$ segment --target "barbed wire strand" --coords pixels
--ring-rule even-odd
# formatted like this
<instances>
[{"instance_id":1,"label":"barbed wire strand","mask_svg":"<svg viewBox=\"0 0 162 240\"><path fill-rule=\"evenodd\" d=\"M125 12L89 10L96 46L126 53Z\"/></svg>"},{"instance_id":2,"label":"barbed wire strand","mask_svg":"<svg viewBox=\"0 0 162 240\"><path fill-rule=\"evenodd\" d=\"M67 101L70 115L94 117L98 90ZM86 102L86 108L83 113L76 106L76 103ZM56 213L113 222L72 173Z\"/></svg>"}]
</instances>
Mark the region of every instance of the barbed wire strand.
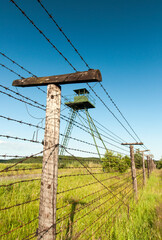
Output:
<instances>
[{"instance_id":1,"label":"barbed wire strand","mask_svg":"<svg viewBox=\"0 0 162 240\"><path fill-rule=\"evenodd\" d=\"M96 177L96 176L92 174L94 173L91 173L89 169L85 166L81 160L75 157L78 162L82 165L84 166L87 171L87 173L88 171L90 175L96 180L104 187L109 191L113 194L111 195L114 195L112 191L107 187L97 178ZM122 202L128 207L125 202L121 199L117 197L119 200L120 201ZM74 157L74 155L67 151L67 150L64 146L65 151Z\"/></svg>"},{"instance_id":2,"label":"barbed wire strand","mask_svg":"<svg viewBox=\"0 0 162 240\"><path fill-rule=\"evenodd\" d=\"M12 230L5 233L1 235L0 236L1 237L5 236L23 227L29 224L38 219L38 217L37 217L33 219L27 223L25 223L16 228L15 228Z\"/></svg>"},{"instance_id":3,"label":"barbed wire strand","mask_svg":"<svg viewBox=\"0 0 162 240\"><path fill-rule=\"evenodd\" d=\"M0 208L0 211L8 210L9 209L20 206L31 203L32 202L37 201L41 198L37 198L35 199L21 203L18 203L18 204L7 207L3 208Z\"/></svg>"},{"instance_id":4,"label":"barbed wire strand","mask_svg":"<svg viewBox=\"0 0 162 240\"><path fill-rule=\"evenodd\" d=\"M46 7L45 9L45 7L40 0L37 0L37 1L50 18L55 24L59 30L61 32L68 42L79 56L81 59L85 64L88 69L90 69L89 65L88 64L81 55L75 47L71 41L69 37L67 37L67 36L60 26L58 24L52 15L48 11ZM115 107L118 111L122 117L128 125L135 135L139 140L141 142L140 138L138 136L129 123L120 110L111 97L104 87L102 83L99 83L102 88Z\"/></svg>"},{"instance_id":5,"label":"barbed wire strand","mask_svg":"<svg viewBox=\"0 0 162 240\"><path fill-rule=\"evenodd\" d=\"M25 17L35 28L47 41L59 54L60 55L64 58L64 59L73 69L73 70L77 72L76 68L72 65L72 64L62 53L51 41L43 32L44 31L40 30L41 29L37 27L35 23L30 19L32 18L29 18L25 12L20 8L14 0L10 0L16 7Z\"/></svg>"},{"instance_id":6,"label":"barbed wire strand","mask_svg":"<svg viewBox=\"0 0 162 240\"><path fill-rule=\"evenodd\" d=\"M42 179L40 178L35 178L37 179L33 179L23 180L19 181L8 184L4 184L0 185L0 187L7 187L12 186L16 184L29 182L34 181L39 181Z\"/></svg>"}]
</instances>

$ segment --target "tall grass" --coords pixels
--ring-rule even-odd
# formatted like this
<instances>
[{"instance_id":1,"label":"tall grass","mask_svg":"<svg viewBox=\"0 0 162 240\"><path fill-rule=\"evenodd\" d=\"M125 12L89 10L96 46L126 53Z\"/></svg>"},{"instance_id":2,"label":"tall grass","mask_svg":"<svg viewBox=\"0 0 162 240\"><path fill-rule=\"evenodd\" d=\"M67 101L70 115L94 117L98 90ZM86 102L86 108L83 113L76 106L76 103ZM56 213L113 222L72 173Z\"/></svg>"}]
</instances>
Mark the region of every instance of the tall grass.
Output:
<instances>
[{"instance_id":1,"label":"tall grass","mask_svg":"<svg viewBox=\"0 0 162 240\"><path fill-rule=\"evenodd\" d=\"M162 204L162 185L160 180L162 175L162 171L155 170L157 171L153 172L150 178L147 182L147 186L141 191L140 191L138 204L132 202L130 206L130 215L129 220L124 212L123 212L120 218L119 217L114 226L111 230L108 237L113 240L162 240L161 230L162 232L162 225L158 224L162 213L156 210L159 209L159 205Z\"/></svg>"},{"instance_id":2,"label":"tall grass","mask_svg":"<svg viewBox=\"0 0 162 240\"><path fill-rule=\"evenodd\" d=\"M121 175L118 173L106 173L96 175L99 180L103 180L118 175L120 176L103 181L105 185L119 197L115 197L109 192L99 183L92 184L82 188L75 189L71 191L66 191L66 190L81 186L95 182L95 179L89 175L82 175L67 177L69 178L63 177L58 178L57 214L57 233L58 231L57 239L64 240L69 240L81 233L79 239L103 240L112 239L124 240L127 239L133 240L148 239L155 239L159 240L159 231L156 223L156 207L159 203L160 199L159 172L155 172L150 178L145 189L139 193L140 199L137 206L133 201L127 198L132 196L132 191L128 192L128 190L132 190L131 176L126 180L127 175ZM39 200L33 202L6 210L0 211L0 235L2 235L17 228L18 229L0 238L4 240L19 240L24 238L38 229ZM17 184L3 188L0 188L0 209L7 207L39 198L40 190L40 181L30 182ZM85 169L72 169L59 169L59 176L78 174L83 174L87 173ZM118 198L123 199L126 203L130 202L130 216L128 221L127 208L120 200L118 203ZM138 185L142 184L142 174L138 178ZM1 180L0 184L13 182L10 180ZM119 209L117 221L115 218L115 213ZM93 172L102 172L102 170L94 169ZM35 220L27 225L22 225L27 223L35 218ZM96 166L91 163L91 167ZM116 204L113 208L110 207ZM17 227L22 226L21 229ZM86 230L82 233L85 228ZM119 184L118 182L122 180ZM62 206L67 206L63 208Z\"/></svg>"}]
</instances>

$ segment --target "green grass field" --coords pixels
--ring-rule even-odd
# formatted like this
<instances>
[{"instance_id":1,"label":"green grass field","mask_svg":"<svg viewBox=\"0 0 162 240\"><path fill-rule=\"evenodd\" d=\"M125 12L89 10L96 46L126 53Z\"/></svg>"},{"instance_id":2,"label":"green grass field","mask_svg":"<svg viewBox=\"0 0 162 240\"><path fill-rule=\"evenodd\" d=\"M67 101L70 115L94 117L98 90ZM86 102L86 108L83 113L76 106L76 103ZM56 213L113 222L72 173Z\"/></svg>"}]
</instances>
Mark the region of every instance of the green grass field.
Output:
<instances>
[{"instance_id":1,"label":"green grass field","mask_svg":"<svg viewBox=\"0 0 162 240\"><path fill-rule=\"evenodd\" d=\"M89 165L99 180L113 192L113 194L106 189L91 176L82 174L87 174L86 169L76 168L72 168L75 166L69 164L67 169L61 168L59 170L57 204L57 239L68 240L78 237L77 239L89 239L94 240L105 239L123 240L128 239L132 240L139 239L151 239L160 240L160 229L157 219L157 210L161 200L160 189L160 178L159 171L155 171L147 183L146 189L142 190L142 175L137 175L139 190L139 203L135 204L132 197L132 187L131 174L127 172L121 175L121 173L103 173L102 169L99 164L89 163ZM28 235L35 233L38 227L39 202L40 186L40 180L35 181L19 183L5 187L0 187L0 239L7 240L11 240L29 239ZM38 173L39 170L21 170L16 172L18 175L23 172L30 180L30 174ZM1 178L1 185L11 183L22 179L11 180ZM28 163L26 168L35 168L37 163ZM127 206L122 203L121 199L127 204L129 203L130 208L129 219L128 216ZM33 200L35 201L12 208L12 206L26 202ZM4 169L4 164L0 165L0 169ZM141 174L141 169L136 173ZM3 208L11 207L9 210ZM68 175L78 175L72 176L65 177ZM25 168L24 165L19 168ZM38 239L36 237L31 239Z\"/></svg>"}]
</instances>

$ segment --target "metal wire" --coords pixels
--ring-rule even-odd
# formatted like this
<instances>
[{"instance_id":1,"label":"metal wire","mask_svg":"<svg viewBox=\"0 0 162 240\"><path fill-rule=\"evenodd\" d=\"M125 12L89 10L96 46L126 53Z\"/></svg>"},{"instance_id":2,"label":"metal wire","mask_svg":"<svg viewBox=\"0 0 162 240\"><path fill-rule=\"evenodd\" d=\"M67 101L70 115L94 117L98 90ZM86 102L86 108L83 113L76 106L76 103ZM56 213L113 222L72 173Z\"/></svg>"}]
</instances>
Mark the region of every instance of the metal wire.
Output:
<instances>
[{"instance_id":1,"label":"metal wire","mask_svg":"<svg viewBox=\"0 0 162 240\"><path fill-rule=\"evenodd\" d=\"M4 88L4 89L13 93L21 97L23 97L23 99L25 99L34 103L35 104L36 104L44 108L45 110L46 108L46 106L42 104L41 104L38 102L32 99L21 94L20 93L13 90L5 86L0 84L0 87Z\"/></svg>"},{"instance_id":2,"label":"metal wire","mask_svg":"<svg viewBox=\"0 0 162 240\"><path fill-rule=\"evenodd\" d=\"M32 76L37 78L38 77L31 72L22 66L12 59L5 54L1 52L0 53L0 54L9 60L14 64L21 68L21 69L25 71L29 74L32 75ZM36 87L36 88L45 94L47 94L44 90L37 86ZM21 76L14 71L11 71L13 73L17 75L21 78L25 78ZM10 71L11 69L7 68L6 69Z\"/></svg>"},{"instance_id":3,"label":"metal wire","mask_svg":"<svg viewBox=\"0 0 162 240\"><path fill-rule=\"evenodd\" d=\"M27 104L33 107L38 108L44 111L45 111L45 109L39 106L33 104L26 101L13 96L7 93L0 90L0 94L1 93L5 95L7 95L7 96L19 101Z\"/></svg>"},{"instance_id":4,"label":"metal wire","mask_svg":"<svg viewBox=\"0 0 162 240\"><path fill-rule=\"evenodd\" d=\"M82 165L84 166L88 173L89 172L90 173L92 177L96 180L104 187L110 192L112 193L113 196L115 194L106 186L98 179L97 179L95 175L91 172L90 171L87 166L84 165L83 162L75 157L78 162ZM125 202L121 199L117 197L119 200L120 201L122 202L127 206ZM66 152L73 156L74 158L74 155L73 155L68 152L66 148L64 148Z\"/></svg>"},{"instance_id":5,"label":"metal wire","mask_svg":"<svg viewBox=\"0 0 162 240\"><path fill-rule=\"evenodd\" d=\"M46 128L30 123L26 122L21 120L15 119L9 117L3 116L5 115L0 115L0 118L6 119L6 120L15 122L26 125L32 127L33 127L44 130Z\"/></svg>"},{"instance_id":6,"label":"metal wire","mask_svg":"<svg viewBox=\"0 0 162 240\"><path fill-rule=\"evenodd\" d=\"M0 63L0 67L1 66L6 69L15 74L21 78L23 79L23 77L19 74L17 73L13 70L9 68L5 65Z\"/></svg>"},{"instance_id":7,"label":"metal wire","mask_svg":"<svg viewBox=\"0 0 162 240\"><path fill-rule=\"evenodd\" d=\"M133 136L128 130L116 116L105 103L101 98L99 95L98 97L98 95L89 84L88 82L87 84L91 90L92 90L95 95L103 104L106 108L113 116L119 123L126 131L132 138L136 141L136 140Z\"/></svg>"},{"instance_id":8,"label":"metal wire","mask_svg":"<svg viewBox=\"0 0 162 240\"><path fill-rule=\"evenodd\" d=\"M44 10L48 15L50 18L55 24L59 30L63 35L72 47L74 50L85 64L86 65L89 70L90 68L88 64L83 58L79 52L68 37L67 36L62 29L58 24L54 18L48 11L45 7L40 0L37 0L38 2Z\"/></svg>"},{"instance_id":9,"label":"metal wire","mask_svg":"<svg viewBox=\"0 0 162 240\"><path fill-rule=\"evenodd\" d=\"M38 217L37 217L33 219L27 223L23 224L22 225L18 227L13 229L14 230L9 231L4 234L0 235L0 237L6 236L7 235L25 226L29 224L38 219Z\"/></svg>"},{"instance_id":10,"label":"metal wire","mask_svg":"<svg viewBox=\"0 0 162 240\"><path fill-rule=\"evenodd\" d=\"M59 146L56 144L54 145L53 146L43 150L44 151L41 151L35 154L29 155L31 156L24 158L26 159L23 159L16 163L11 166L9 166L5 168L2 170L0 170L0 172L3 172L13 167L14 167L19 164L29 159L30 158L37 156L48 150L53 148L54 150L56 146Z\"/></svg>"},{"instance_id":11,"label":"metal wire","mask_svg":"<svg viewBox=\"0 0 162 240\"><path fill-rule=\"evenodd\" d=\"M14 207L21 206L38 200L41 198L38 198L36 199L25 202L14 205L8 207L2 208L0 208L0 211L2 211L10 209Z\"/></svg>"},{"instance_id":12,"label":"metal wire","mask_svg":"<svg viewBox=\"0 0 162 240\"><path fill-rule=\"evenodd\" d=\"M29 182L34 181L40 181L41 179L42 178L37 178L35 179L23 180L15 182L8 184L4 184L0 185L0 187L7 187L12 186L16 184Z\"/></svg>"},{"instance_id":13,"label":"metal wire","mask_svg":"<svg viewBox=\"0 0 162 240\"><path fill-rule=\"evenodd\" d=\"M61 55L64 59L73 69L73 70L77 72L76 68L71 64L71 63L62 53L51 41L43 32L44 31L40 30L41 29L36 26L36 25L27 15L16 3L14 0L11 0L11 1L17 8L28 20L37 30L47 41L57 52Z\"/></svg>"},{"instance_id":14,"label":"metal wire","mask_svg":"<svg viewBox=\"0 0 162 240\"><path fill-rule=\"evenodd\" d=\"M133 184L129 184L129 185L125 187L125 188L121 190L116 194L113 194L115 195L111 197L104 202L99 205L88 212L82 216L70 225L73 225L74 224L87 215L88 215L93 211L106 203L110 200L112 199L120 193L126 189L131 185ZM84 206L79 208L73 212L75 213L80 211L91 205L97 201L104 198L105 197L111 193L109 192L107 192L103 194L89 202ZM62 221L66 219L71 213L70 211L69 213L63 216L62 218L58 219L58 220L57 224ZM124 183L123 187L125 185ZM121 185L118 187L119 188Z\"/></svg>"},{"instance_id":15,"label":"metal wire","mask_svg":"<svg viewBox=\"0 0 162 240\"><path fill-rule=\"evenodd\" d=\"M87 133L91 135L93 135L91 133L84 129L81 124L77 123L76 125L75 120L73 124L73 125ZM116 145L109 142L105 140L104 141L104 142L110 144L110 145L122 150L126 152L130 152L120 147L116 146ZM67 122L68 122L70 121L66 119L67 117L61 114L60 118ZM112 150L114 152L118 152L113 150ZM98 139L98 136L94 136L97 137ZM79 126L80 124L81 126ZM107 149L109 149L108 147Z\"/></svg>"},{"instance_id":16,"label":"metal wire","mask_svg":"<svg viewBox=\"0 0 162 240\"><path fill-rule=\"evenodd\" d=\"M4 135L0 134L0 137L13 139L17 140L28 141L29 142L42 144L42 142L33 140L31 139L22 138L14 136Z\"/></svg>"}]
</instances>

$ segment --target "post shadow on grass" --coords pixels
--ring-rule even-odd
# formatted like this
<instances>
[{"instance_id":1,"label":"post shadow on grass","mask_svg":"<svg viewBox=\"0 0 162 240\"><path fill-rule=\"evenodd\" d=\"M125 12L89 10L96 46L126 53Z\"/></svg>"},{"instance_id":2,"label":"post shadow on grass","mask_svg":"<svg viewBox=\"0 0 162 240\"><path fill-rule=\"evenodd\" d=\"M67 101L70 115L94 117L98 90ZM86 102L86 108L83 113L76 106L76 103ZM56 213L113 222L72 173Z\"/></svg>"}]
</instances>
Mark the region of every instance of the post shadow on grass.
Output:
<instances>
[{"instance_id":1,"label":"post shadow on grass","mask_svg":"<svg viewBox=\"0 0 162 240\"><path fill-rule=\"evenodd\" d=\"M71 199L67 201L71 204L71 211L67 226L66 235L65 240L70 240L72 239L73 231L73 225L74 219L76 208L78 204L83 205L87 203L83 202L73 199Z\"/></svg>"}]
</instances>

